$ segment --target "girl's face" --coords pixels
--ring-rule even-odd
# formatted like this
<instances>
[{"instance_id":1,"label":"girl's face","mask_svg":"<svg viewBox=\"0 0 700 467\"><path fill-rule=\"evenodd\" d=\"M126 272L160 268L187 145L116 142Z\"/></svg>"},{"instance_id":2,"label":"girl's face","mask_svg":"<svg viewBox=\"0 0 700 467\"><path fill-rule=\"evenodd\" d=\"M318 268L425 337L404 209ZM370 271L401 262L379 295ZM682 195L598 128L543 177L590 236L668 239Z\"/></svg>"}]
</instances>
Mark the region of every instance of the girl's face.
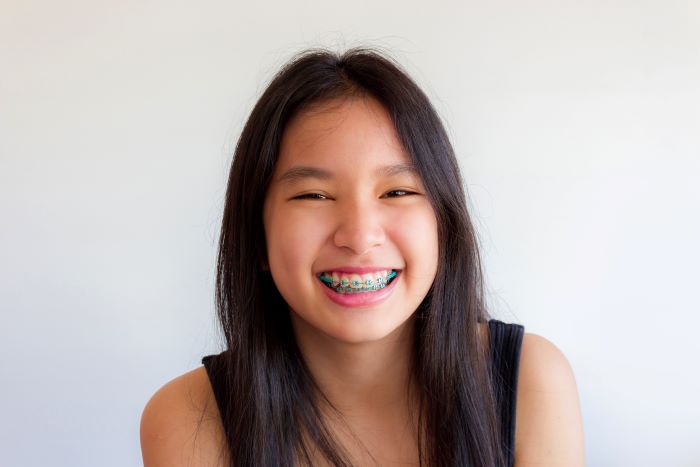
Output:
<instances>
[{"instance_id":1,"label":"girl's face","mask_svg":"<svg viewBox=\"0 0 700 467\"><path fill-rule=\"evenodd\" d=\"M350 98L327 103L300 114L289 123L283 135L279 157L265 201L263 215L269 268L276 286L288 304L296 330L348 343L377 341L402 328L429 291L437 271L438 246L436 218L418 173L411 169L411 161L398 139L389 115L379 102L370 98ZM319 276L325 272L337 272L336 280L354 279L349 270L353 267L371 268L374 285L383 270L398 270L398 275L384 288L374 291L341 294L327 287Z\"/></svg>"}]
</instances>

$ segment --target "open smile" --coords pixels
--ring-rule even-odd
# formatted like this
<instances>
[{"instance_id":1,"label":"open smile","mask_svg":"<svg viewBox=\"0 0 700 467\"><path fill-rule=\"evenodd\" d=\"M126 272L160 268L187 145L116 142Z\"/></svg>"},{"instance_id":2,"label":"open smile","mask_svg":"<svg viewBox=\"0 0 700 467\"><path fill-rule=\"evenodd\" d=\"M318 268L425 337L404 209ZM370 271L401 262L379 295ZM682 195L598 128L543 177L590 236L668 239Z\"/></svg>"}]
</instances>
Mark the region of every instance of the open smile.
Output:
<instances>
[{"instance_id":1,"label":"open smile","mask_svg":"<svg viewBox=\"0 0 700 467\"><path fill-rule=\"evenodd\" d=\"M366 275L363 282L360 275L344 276L340 277L336 274L332 275L325 273L317 276L319 284L321 285L327 297L336 304L346 307L358 307L375 305L384 301L391 295L396 286L401 274L401 270L390 270L383 274L378 274L371 278Z\"/></svg>"}]
</instances>

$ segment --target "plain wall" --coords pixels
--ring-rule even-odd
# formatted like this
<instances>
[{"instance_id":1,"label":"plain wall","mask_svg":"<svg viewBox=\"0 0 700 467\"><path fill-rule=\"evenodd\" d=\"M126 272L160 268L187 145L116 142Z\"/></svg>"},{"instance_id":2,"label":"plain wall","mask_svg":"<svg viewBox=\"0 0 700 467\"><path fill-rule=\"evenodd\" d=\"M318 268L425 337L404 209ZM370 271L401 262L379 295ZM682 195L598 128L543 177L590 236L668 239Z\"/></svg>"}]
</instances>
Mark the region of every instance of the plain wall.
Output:
<instances>
[{"instance_id":1,"label":"plain wall","mask_svg":"<svg viewBox=\"0 0 700 467\"><path fill-rule=\"evenodd\" d=\"M0 8L0 348L3 364L0 380L0 463L9 466L140 466L139 419L146 400L165 382L199 365L202 356L222 350L214 310L214 261L229 164L243 122L273 73L298 50L323 45L340 51L355 45L381 46L402 63L427 93L444 120L461 163L473 216L480 237L491 310L501 320L518 323L558 345L574 368L583 410L587 466L698 466L700 421L698 359L700 232L700 3L687 1L593 1L407 2L394 0L278 2L76 2L3 2Z\"/></svg>"}]
</instances>

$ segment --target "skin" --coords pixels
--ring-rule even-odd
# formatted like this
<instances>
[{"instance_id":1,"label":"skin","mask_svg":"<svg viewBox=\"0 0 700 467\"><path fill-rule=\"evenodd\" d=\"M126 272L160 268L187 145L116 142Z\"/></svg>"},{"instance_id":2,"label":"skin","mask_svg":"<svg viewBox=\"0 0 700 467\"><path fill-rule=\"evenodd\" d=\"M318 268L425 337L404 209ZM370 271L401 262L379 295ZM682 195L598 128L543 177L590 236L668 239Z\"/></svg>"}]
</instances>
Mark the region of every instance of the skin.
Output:
<instances>
[{"instance_id":1,"label":"skin","mask_svg":"<svg viewBox=\"0 0 700 467\"><path fill-rule=\"evenodd\" d=\"M370 99L342 99L304 112L291 122L284 133L279 160L265 202L263 216L270 273L288 305L297 341L310 369L325 394L344 415L344 423L325 411L334 434L358 465L418 465L413 407L408 388L408 347L413 327L413 313L427 293L437 272L437 223L420 178L406 173L392 177L374 177L374 170L377 166L411 161L397 139L391 120L379 103ZM582 419L576 384L571 366L558 348L542 336L526 333L522 344L516 412L515 467L584 466ZM145 407L141 419L141 443L145 467L172 466L227 466L223 428L206 372L202 366L173 379L156 392ZM348 309L331 302L316 282L316 273L342 265L384 265L404 270L391 298L381 304L360 309ZM279 180L282 173L296 165L314 166L330 171L335 177L328 180L309 179L286 185ZM298 196L313 193L321 195L299 200ZM416 195L389 194L399 189ZM327 465L321 459L315 458L314 465Z\"/></svg>"},{"instance_id":2,"label":"skin","mask_svg":"<svg viewBox=\"0 0 700 467\"><path fill-rule=\"evenodd\" d=\"M584 436L580 404L574 376L571 366L563 354L553 343L538 334L526 333L523 340L520 362L520 373L517 391L515 447L515 467L584 467ZM140 437L144 467L226 467L230 464L226 451L224 428L216 405L216 401L205 368L199 367L173 379L156 391L145 406L141 416ZM415 465L415 457L410 454L415 446L405 438L402 451L381 455L388 460L384 465ZM393 422L392 431L401 431L401 422ZM324 462L313 462L318 466L324 466ZM372 465L368 461L357 465ZM343 436L342 440L349 443L347 437ZM360 453L357 458L367 459ZM370 442L369 447L377 445Z\"/></svg>"},{"instance_id":3,"label":"skin","mask_svg":"<svg viewBox=\"0 0 700 467\"><path fill-rule=\"evenodd\" d=\"M412 162L399 141L390 118L382 106L372 99L344 99L304 113L290 123L284 134L279 157L265 203L263 214L270 271L277 287L288 304L297 341L312 373L331 402L340 409L356 433L363 433L374 445L398 445L402 439L388 427L410 425L407 394L409 349L414 312L429 291L437 271L438 242L436 218L418 173L403 173L390 176L375 176L375 170L382 166ZM331 301L318 283L317 274L342 265L365 266L388 266L403 270L391 295L384 303L357 308L344 307ZM327 180L308 178L285 183L279 177L295 165L319 167L332 173L333 177Z\"/></svg>"}]
</instances>

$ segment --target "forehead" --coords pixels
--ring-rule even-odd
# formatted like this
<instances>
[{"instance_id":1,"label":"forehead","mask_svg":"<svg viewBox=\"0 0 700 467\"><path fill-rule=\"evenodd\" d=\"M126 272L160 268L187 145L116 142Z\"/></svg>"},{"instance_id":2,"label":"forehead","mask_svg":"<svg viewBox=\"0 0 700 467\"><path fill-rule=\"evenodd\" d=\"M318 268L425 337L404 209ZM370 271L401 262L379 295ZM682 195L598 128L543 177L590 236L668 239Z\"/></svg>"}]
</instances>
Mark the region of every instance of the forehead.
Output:
<instances>
[{"instance_id":1,"label":"forehead","mask_svg":"<svg viewBox=\"0 0 700 467\"><path fill-rule=\"evenodd\" d=\"M412 167L411 159L398 138L393 122L384 107L373 98L344 98L317 105L302 112L289 122L284 132L280 147L280 152L275 171L277 180L281 178L287 181L297 180L303 175L323 177L324 173L332 176L335 171L345 175L349 169L352 173L367 172L374 176L389 176L402 173L417 174ZM288 170L305 166L305 170L296 170L296 176L284 176ZM314 172L310 167L322 169Z\"/></svg>"}]
</instances>

